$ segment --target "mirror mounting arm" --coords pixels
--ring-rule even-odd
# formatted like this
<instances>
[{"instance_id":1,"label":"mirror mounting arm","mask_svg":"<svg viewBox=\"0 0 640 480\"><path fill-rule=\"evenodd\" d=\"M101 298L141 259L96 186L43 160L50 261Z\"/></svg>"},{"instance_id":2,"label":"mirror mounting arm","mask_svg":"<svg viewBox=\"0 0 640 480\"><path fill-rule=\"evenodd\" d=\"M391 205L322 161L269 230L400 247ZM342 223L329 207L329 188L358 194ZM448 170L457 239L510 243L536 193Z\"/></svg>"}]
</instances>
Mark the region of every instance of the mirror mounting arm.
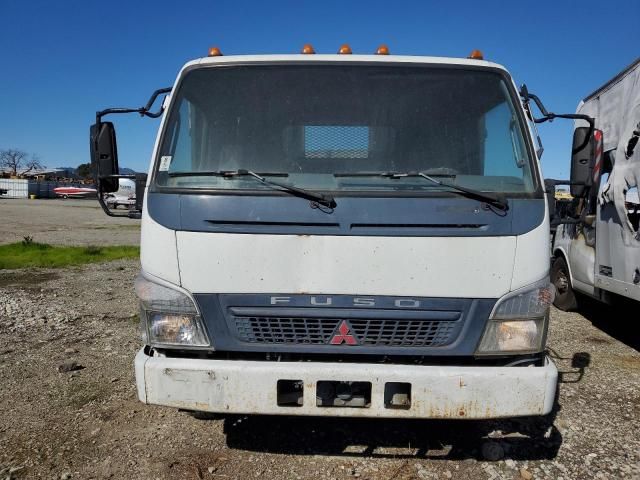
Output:
<instances>
[{"instance_id":1,"label":"mirror mounting arm","mask_svg":"<svg viewBox=\"0 0 640 480\"><path fill-rule=\"evenodd\" d=\"M574 154L587 146L595 130L595 119L590 116L582 114L557 114L547 111L544 105L538 96L529 92L526 85L522 85L520 92L520 96L531 113L530 101L533 101L542 115L542 117L536 118L532 115L534 123L539 124L549 121L550 122L557 118L580 120L586 121L589 125L589 132L584 141L583 144L572 149Z\"/></svg>"},{"instance_id":2,"label":"mirror mounting arm","mask_svg":"<svg viewBox=\"0 0 640 480\"><path fill-rule=\"evenodd\" d=\"M546 179L545 179L545 182L548 182L553 183L554 186L560 185L562 186L583 185L585 185L585 182L572 182L569 180Z\"/></svg>"},{"instance_id":3,"label":"mirror mounting arm","mask_svg":"<svg viewBox=\"0 0 640 480\"><path fill-rule=\"evenodd\" d=\"M106 215L113 217L140 219L142 214L142 210L141 205L136 204L135 208L130 210L125 214L117 214L110 210L104 199L104 193L105 193L101 187L102 183L98 181L97 188L98 202ZM136 174L134 175L101 175L98 180L115 179L128 179L135 180L136 184L136 201L138 198L138 186L140 181L146 184L147 174Z\"/></svg>"},{"instance_id":4,"label":"mirror mounting arm","mask_svg":"<svg viewBox=\"0 0 640 480\"><path fill-rule=\"evenodd\" d=\"M96 112L96 123L99 124L104 116L111 114L136 113L143 117L146 116L152 118L157 118L161 116L164 110L162 106L160 106L159 110L155 112L150 111L158 96L171 92L172 88L170 87L155 90L144 107L136 108L110 108Z\"/></svg>"}]
</instances>

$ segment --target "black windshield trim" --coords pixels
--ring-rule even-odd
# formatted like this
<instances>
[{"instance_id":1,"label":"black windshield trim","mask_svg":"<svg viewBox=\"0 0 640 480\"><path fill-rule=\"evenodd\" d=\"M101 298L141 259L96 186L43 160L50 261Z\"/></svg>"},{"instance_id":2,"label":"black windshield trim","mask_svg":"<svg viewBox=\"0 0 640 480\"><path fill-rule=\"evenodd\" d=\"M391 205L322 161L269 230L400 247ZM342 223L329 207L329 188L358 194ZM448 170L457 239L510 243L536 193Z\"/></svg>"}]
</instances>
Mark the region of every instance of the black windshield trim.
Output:
<instances>
[{"instance_id":1,"label":"black windshield trim","mask_svg":"<svg viewBox=\"0 0 640 480\"><path fill-rule=\"evenodd\" d=\"M311 209L304 203L281 195L263 196L197 195L190 192L184 195L151 193L146 196L148 215L156 222L169 229L181 231L249 234L379 236L480 236L489 237L522 235L544 224L546 202L542 199L510 199L510 210L504 215L497 215L486 208L479 208L477 201L456 195L437 198L374 198L340 197L337 201L339 206L329 215L318 209Z\"/></svg>"},{"instance_id":2,"label":"black windshield trim","mask_svg":"<svg viewBox=\"0 0 640 480\"><path fill-rule=\"evenodd\" d=\"M337 199L344 197L385 198L421 198L430 197L437 198L456 197L460 195L450 189L435 185L419 190L396 190L392 191L372 190L343 190L307 189L311 192L331 196ZM234 189L198 188L166 187L151 184L148 191L155 193L198 195L211 195L218 196L222 195L235 196L287 196L283 192L266 188L258 189ZM499 192L501 197L519 199L538 199L545 198L543 194L536 191L530 192L517 192ZM488 190L487 193L496 193Z\"/></svg>"}]
</instances>

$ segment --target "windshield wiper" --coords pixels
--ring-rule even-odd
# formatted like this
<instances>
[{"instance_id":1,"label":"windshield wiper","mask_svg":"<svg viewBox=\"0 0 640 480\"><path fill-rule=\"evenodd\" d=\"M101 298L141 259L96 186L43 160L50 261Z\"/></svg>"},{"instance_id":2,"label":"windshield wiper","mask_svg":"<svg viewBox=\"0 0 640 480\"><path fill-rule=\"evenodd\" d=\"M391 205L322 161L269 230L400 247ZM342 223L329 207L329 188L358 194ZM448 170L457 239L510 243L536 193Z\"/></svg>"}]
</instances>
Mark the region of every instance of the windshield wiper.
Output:
<instances>
[{"instance_id":1,"label":"windshield wiper","mask_svg":"<svg viewBox=\"0 0 640 480\"><path fill-rule=\"evenodd\" d=\"M203 176L213 176L228 177L237 176L239 171L237 170L218 170L216 171L182 171L168 172L168 177L180 177ZM259 176L282 177L287 177L290 175L285 172L256 172Z\"/></svg>"},{"instance_id":2,"label":"windshield wiper","mask_svg":"<svg viewBox=\"0 0 640 480\"><path fill-rule=\"evenodd\" d=\"M336 207L337 203L333 197L324 195L281 183L266 179L265 176L282 176L287 177L288 173L257 173L250 170L242 169L237 170L223 171L195 172L175 172L169 173L169 177L192 176L220 176L224 178L251 177L268 186L277 190L285 192L297 197L306 199L321 205L332 209Z\"/></svg>"},{"instance_id":3,"label":"windshield wiper","mask_svg":"<svg viewBox=\"0 0 640 480\"><path fill-rule=\"evenodd\" d=\"M450 183L441 181L434 177L444 177L455 178L456 174L453 170L444 168L435 168L435 169L418 172L347 172L333 174L337 177L379 177L396 179L407 177L421 177L437 185L449 188L465 196L485 203L501 211L506 212L509 208L507 201L500 195L480 191Z\"/></svg>"},{"instance_id":4,"label":"windshield wiper","mask_svg":"<svg viewBox=\"0 0 640 480\"><path fill-rule=\"evenodd\" d=\"M404 174L404 172L387 171L360 171L358 172L340 172L334 173L334 177L380 177L395 178L396 175L400 176ZM434 177L446 177L455 178L457 175L457 171L447 167L438 167L422 171L421 173L427 174ZM417 175L418 172L406 172L413 174Z\"/></svg>"},{"instance_id":5,"label":"windshield wiper","mask_svg":"<svg viewBox=\"0 0 640 480\"><path fill-rule=\"evenodd\" d=\"M505 198L492 193L484 192L454 184L438 180L432 176L422 172L415 172L417 173L396 174L390 177L392 178L411 177L421 177L437 185L450 188L469 198L484 202L493 207L501 211L505 212L510 208Z\"/></svg>"}]
</instances>

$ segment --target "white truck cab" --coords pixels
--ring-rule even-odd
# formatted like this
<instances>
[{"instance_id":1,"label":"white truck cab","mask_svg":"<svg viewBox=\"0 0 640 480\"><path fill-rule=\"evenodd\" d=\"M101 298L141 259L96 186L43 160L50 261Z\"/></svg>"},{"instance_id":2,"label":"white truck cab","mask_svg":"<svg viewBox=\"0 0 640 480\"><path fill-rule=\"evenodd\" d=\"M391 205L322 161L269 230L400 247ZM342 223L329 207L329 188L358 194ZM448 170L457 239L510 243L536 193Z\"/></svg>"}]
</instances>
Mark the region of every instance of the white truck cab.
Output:
<instances>
[{"instance_id":1,"label":"white truck cab","mask_svg":"<svg viewBox=\"0 0 640 480\"><path fill-rule=\"evenodd\" d=\"M478 51L468 59L386 55L321 54L226 56L212 48L211 56L191 61L182 68L173 87L156 92L145 108L99 111L91 134L92 156L102 192L116 187L117 157L113 124L101 121L104 115L129 111L162 118L147 177L138 177L138 210L130 215L142 217L141 272L135 283L140 302L143 345L134 361L140 401L192 410L224 413L473 419L541 415L552 411L558 371L544 352L553 287L549 282L549 215L539 163L523 102L508 72L502 66L482 60ZM167 95L159 112L149 111L157 97Z\"/></svg>"}]
</instances>

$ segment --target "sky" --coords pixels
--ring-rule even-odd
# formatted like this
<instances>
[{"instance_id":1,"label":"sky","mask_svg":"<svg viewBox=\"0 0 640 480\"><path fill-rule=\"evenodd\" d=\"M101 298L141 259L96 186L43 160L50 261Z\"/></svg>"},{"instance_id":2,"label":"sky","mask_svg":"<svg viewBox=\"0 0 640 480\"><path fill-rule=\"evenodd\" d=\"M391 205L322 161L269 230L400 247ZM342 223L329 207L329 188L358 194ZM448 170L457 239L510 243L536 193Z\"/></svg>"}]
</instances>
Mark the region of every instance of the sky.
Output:
<instances>
[{"instance_id":1,"label":"sky","mask_svg":"<svg viewBox=\"0 0 640 480\"><path fill-rule=\"evenodd\" d=\"M371 53L383 42L396 54L465 57L474 49L480 49L487 59L506 66L518 85L524 83L543 100L549 112L573 113L579 101L640 56L640 4L637 0L504 2L494 1L332 1L175 1L0 0L0 60L0 149L15 148L37 154L47 167L74 166L89 161L88 131L97 110L109 107L141 107L155 89L172 85L181 66L188 60L206 55L210 46L219 46L224 54L297 53L304 43L311 43L318 53L335 53L341 44L349 43L355 53ZM116 124L120 165L146 172L159 121L134 115L113 117ZM547 178L568 178L572 124L565 119L539 127L545 149L542 159L543 172Z\"/></svg>"}]
</instances>

